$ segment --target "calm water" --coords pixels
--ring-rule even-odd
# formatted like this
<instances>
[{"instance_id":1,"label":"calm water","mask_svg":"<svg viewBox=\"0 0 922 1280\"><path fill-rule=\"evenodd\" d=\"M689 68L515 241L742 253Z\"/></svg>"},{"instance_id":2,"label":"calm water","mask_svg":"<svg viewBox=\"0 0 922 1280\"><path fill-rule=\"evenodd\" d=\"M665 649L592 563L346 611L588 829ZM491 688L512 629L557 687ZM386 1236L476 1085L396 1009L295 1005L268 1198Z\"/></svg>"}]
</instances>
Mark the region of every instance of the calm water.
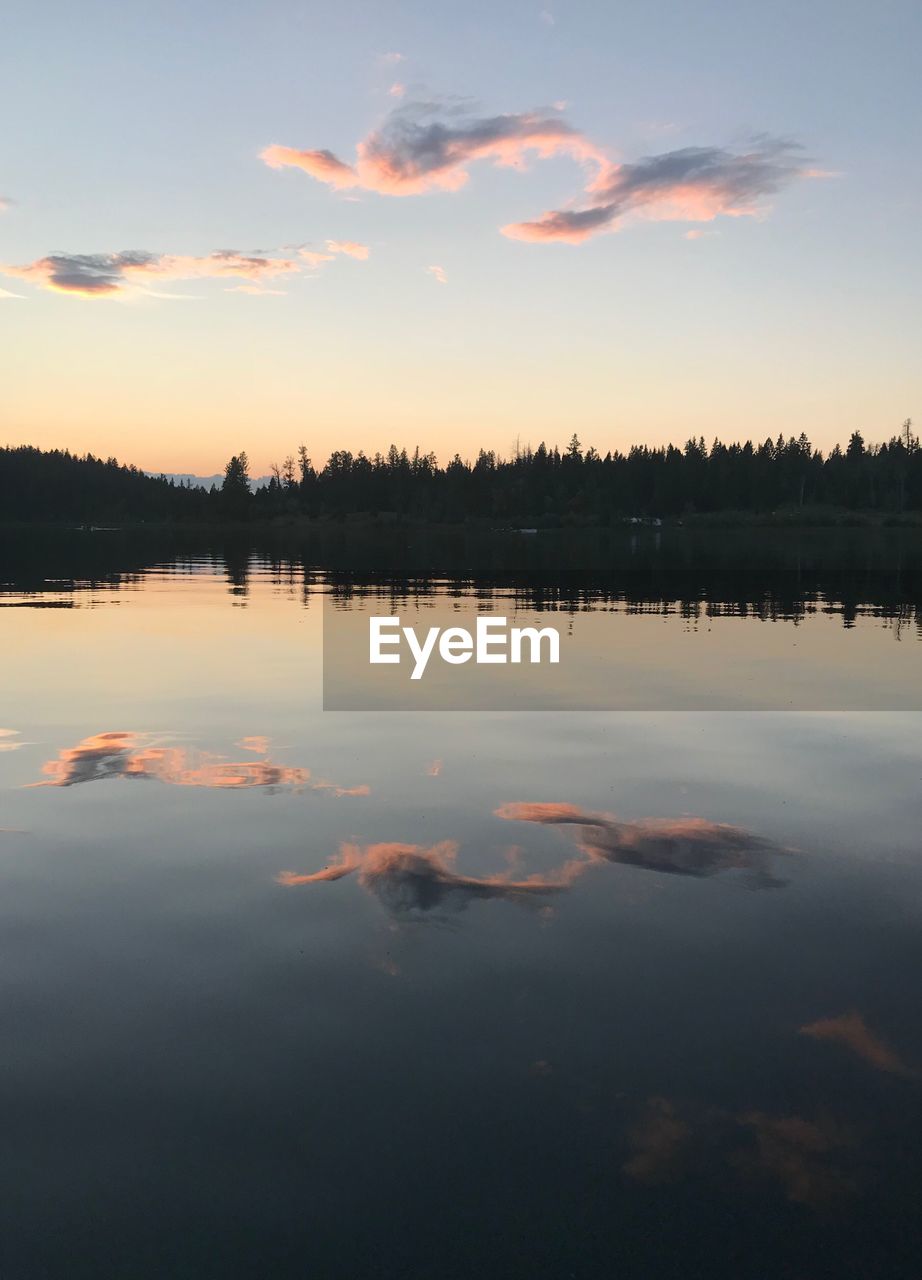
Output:
<instances>
[{"instance_id":1,"label":"calm water","mask_svg":"<svg viewBox=\"0 0 922 1280\"><path fill-rule=\"evenodd\" d=\"M842 537L756 543L759 555L644 539L574 551L515 541L516 573L503 575L487 548L321 546L310 553L127 544L114 534L6 546L0 568L0 1269L3 1280L294 1277L791 1278L920 1277L922 1157L922 802L922 715L892 707L920 704L919 550L858 532ZM656 696L709 667L732 626L733 653L801 664L789 646L835 655L838 689L878 711L725 711L729 697L689 711L322 712L323 608L362 609L374 598L439 609L474 590L624 647L654 618Z\"/></svg>"}]
</instances>

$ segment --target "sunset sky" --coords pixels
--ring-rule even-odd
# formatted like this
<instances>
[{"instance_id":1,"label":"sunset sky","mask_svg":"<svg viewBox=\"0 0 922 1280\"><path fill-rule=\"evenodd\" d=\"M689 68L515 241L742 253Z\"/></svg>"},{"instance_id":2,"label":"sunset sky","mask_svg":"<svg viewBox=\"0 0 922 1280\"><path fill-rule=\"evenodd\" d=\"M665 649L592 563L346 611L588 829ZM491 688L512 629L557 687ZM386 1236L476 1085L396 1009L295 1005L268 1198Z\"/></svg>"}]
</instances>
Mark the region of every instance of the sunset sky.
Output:
<instances>
[{"instance_id":1,"label":"sunset sky","mask_svg":"<svg viewBox=\"0 0 922 1280\"><path fill-rule=\"evenodd\" d=\"M392 441L448 456L579 437L603 451L636 443L800 434L825 447L859 428L871 442L888 438L908 415L922 420L920 287L922 10L916 0L698 1L503 0L307 3L9 1L0 56L0 375L3 442L68 447L168 471L210 473L244 447L257 474L304 442L317 462L335 448L383 452Z\"/></svg>"}]
</instances>

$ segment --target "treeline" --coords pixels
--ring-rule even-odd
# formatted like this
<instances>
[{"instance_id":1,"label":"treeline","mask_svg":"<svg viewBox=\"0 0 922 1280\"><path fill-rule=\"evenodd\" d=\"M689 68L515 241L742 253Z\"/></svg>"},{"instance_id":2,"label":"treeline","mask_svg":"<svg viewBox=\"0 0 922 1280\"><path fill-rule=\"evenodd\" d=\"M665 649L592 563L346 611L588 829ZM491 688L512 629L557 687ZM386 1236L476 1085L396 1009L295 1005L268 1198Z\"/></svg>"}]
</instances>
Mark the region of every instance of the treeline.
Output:
<instances>
[{"instance_id":1,"label":"treeline","mask_svg":"<svg viewBox=\"0 0 922 1280\"><path fill-rule=\"evenodd\" d=\"M473 463L457 455L443 467L432 453L392 449L372 457L339 449L317 470L305 446L273 469L269 484L253 491L245 452L230 458L221 487L193 488L106 460L23 447L0 449L0 519L31 521L174 521L207 522L269 521L289 517L370 517L456 523L474 519L522 525L610 524L629 519L673 518L720 512L768 513L820 508L891 515L922 511L922 449L909 421L885 444L868 446L859 432L825 455L803 435L754 445L689 440L683 448L635 446L626 453L584 450L575 434L565 452L542 444L505 459L482 449Z\"/></svg>"},{"instance_id":2,"label":"treeline","mask_svg":"<svg viewBox=\"0 0 922 1280\"><path fill-rule=\"evenodd\" d=\"M62 450L43 451L30 446L0 448L0 520L81 524L109 522L208 520L217 496L201 488L188 489L167 479L147 476L135 466L120 465L114 457L104 461L89 454L81 457Z\"/></svg>"}]
</instances>

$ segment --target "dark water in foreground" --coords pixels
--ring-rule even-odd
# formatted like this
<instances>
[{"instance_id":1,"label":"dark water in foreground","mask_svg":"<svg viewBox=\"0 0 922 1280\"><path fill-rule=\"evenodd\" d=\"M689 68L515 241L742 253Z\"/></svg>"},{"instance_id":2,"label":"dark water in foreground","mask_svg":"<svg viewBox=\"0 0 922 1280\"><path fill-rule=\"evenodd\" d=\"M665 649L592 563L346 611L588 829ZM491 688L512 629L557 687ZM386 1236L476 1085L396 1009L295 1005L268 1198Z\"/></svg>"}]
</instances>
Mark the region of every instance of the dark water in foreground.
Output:
<instances>
[{"instance_id":1,"label":"dark water in foreground","mask_svg":"<svg viewBox=\"0 0 922 1280\"><path fill-rule=\"evenodd\" d=\"M912 705L920 683L918 551L911 545L795 541L739 556L643 543L557 564L544 548L517 550L516 571L405 546L395 559L324 547L313 560L233 546L220 553L76 540L65 546L9 547L0 564L0 1269L2 1280L287 1277L569 1277L919 1280L922 1243L922 863L919 840L922 716L913 711L783 712L321 712L321 597L395 589L422 601L476 587L519 591L522 607L557 610L576 627L642 625L652 609L671 641L661 652L674 682L685 654L732 621L742 652L818 628L876 699L895 666Z\"/></svg>"}]
</instances>

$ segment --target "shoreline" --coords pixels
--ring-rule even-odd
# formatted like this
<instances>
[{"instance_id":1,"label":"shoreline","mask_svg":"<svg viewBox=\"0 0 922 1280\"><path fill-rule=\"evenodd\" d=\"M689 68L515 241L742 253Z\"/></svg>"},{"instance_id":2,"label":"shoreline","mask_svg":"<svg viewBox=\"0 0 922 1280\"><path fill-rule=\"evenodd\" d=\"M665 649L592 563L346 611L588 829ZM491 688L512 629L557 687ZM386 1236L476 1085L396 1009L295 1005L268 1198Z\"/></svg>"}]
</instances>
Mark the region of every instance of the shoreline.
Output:
<instances>
[{"instance_id":1,"label":"shoreline","mask_svg":"<svg viewBox=\"0 0 922 1280\"><path fill-rule=\"evenodd\" d=\"M0 521L0 533L52 532L57 533L175 533L212 535L267 534L304 534L335 531L429 531L528 537L589 532L630 534L729 529L801 531L839 529L878 531L884 529L922 529L922 512L887 513L821 508L808 508L795 511L756 512L722 511L689 514L682 517L619 517L606 522L550 521L524 517L508 523L474 517L463 521L439 521L369 514L276 517L270 520L212 521L124 521L103 517L86 523L47 521Z\"/></svg>"}]
</instances>

